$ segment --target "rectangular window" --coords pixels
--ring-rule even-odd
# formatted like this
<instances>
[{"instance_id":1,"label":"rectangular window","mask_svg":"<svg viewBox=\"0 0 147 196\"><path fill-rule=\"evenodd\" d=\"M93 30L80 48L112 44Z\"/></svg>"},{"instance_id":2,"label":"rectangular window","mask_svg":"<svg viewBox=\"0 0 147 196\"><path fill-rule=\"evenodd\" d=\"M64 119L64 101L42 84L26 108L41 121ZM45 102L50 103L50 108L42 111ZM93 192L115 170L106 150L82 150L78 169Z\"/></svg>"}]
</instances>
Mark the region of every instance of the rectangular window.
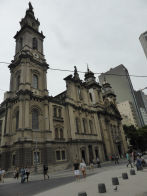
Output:
<instances>
[{"instance_id":1,"label":"rectangular window","mask_svg":"<svg viewBox=\"0 0 147 196\"><path fill-rule=\"evenodd\" d=\"M79 119L77 118L75 119L76 127L76 132L79 133Z\"/></svg>"},{"instance_id":2,"label":"rectangular window","mask_svg":"<svg viewBox=\"0 0 147 196\"><path fill-rule=\"evenodd\" d=\"M57 150L56 153L56 160L58 161L62 161L66 160L66 155L65 150Z\"/></svg>"},{"instance_id":3,"label":"rectangular window","mask_svg":"<svg viewBox=\"0 0 147 196\"><path fill-rule=\"evenodd\" d=\"M93 133L93 122L90 120L89 120L90 132Z\"/></svg>"},{"instance_id":4,"label":"rectangular window","mask_svg":"<svg viewBox=\"0 0 147 196\"><path fill-rule=\"evenodd\" d=\"M16 114L16 131L19 127L19 111L17 111Z\"/></svg>"},{"instance_id":5,"label":"rectangular window","mask_svg":"<svg viewBox=\"0 0 147 196\"><path fill-rule=\"evenodd\" d=\"M65 151L63 149L61 152L62 156L62 160L65 160Z\"/></svg>"},{"instance_id":6,"label":"rectangular window","mask_svg":"<svg viewBox=\"0 0 147 196\"><path fill-rule=\"evenodd\" d=\"M83 123L84 133L86 133L86 119L83 118Z\"/></svg>"},{"instance_id":7,"label":"rectangular window","mask_svg":"<svg viewBox=\"0 0 147 196\"><path fill-rule=\"evenodd\" d=\"M4 121L0 120L0 135L2 132L2 126L3 122Z\"/></svg>"},{"instance_id":8,"label":"rectangular window","mask_svg":"<svg viewBox=\"0 0 147 196\"><path fill-rule=\"evenodd\" d=\"M62 113L60 107L58 110L58 115L60 119L62 117Z\"/></svg>"},{"instance_id":9,"label":"rectangular window","mask_svg":"<svg viewBox=\"0 0 147 196\"><path fill-rule=\"evenodd\" d=\"M61 160L60 151L56 151L56 158L57 160Z\"/></svg>"},{"instance_id":10,"label":"rectangular window","mask_svg":"<svg viewBox=\"0 0 147 196\"><path fill-rule=\"evenodd\" d=\"M57 117L57 108L55 106L53 109L53 116L56 117Z\"/></svg>"}]
</instances>

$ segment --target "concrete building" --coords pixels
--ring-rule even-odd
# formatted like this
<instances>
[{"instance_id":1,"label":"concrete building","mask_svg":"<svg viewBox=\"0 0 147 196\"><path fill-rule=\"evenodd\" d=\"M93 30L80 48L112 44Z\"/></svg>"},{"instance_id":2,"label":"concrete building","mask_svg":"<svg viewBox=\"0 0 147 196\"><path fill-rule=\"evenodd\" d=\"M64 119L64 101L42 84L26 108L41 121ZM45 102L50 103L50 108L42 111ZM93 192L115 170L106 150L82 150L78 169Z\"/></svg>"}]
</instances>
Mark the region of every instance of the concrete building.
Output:
<instances>
[{"instance_id":1,"label":"concrete building","mask_svg":"<svg viewBox=\"0 0 147 196\"><path fill-rule=\"evenodd\" d=\"M137 102L138 105L144 122L144 125L147 125L147 99L145 94L140 90L139 91L135 91L135 94Z\"/></svg>"},{"instance_id":2,"label":"concrete building","mask_svg":"<svg viewBox=\"0 0 147 196\"><path fill-rule=\"evenodd\" d=\"M125 67L124 65L119 65L118 67L112 68L108 71L104 73L99 76L100 84L102 84L104 80L105 77L108 82L109 82L114 90L114 91L117 96L117 103L121 103L122 102L127 101L131 102L134 109L137 121L138 127L140 127L144 126L144 122L143 120L138 106L137 103L133 87L128 71Z\"/></svg>"},{"instance_id":3,"label":"concrete building","mask_svg":"<svg viewBox=\"0 0 147 196\"><path fill-rule=\"evenodd\" d=\"M45 164L49 166L49 169L61 169L66 168L72 165L75 158L79 160L84 159L87 164L98 156L101 161L108 160L111 154L119 154L120 156L126 152L127 146L121 122L121 117L116 105L116 96L112 90L111 86L106 82L101 86L96 82L94 74L88 69L85 75L85 81L81 81L76 66L74 71L74 75L69 75L64 79L66 83L66 90L58 95L54 97L48 95L46 74L49 67L45 59L43 51L43 43L45 36L39 30L40 22L35 18L32 5L29 2L29 9L27 9L25 16L20 22L21 28L14 37L16 41L16 46L15 55L9 67L11 73L10 86L10 91L5 93L5 99L0 106L0 167L7 169L24 166L33 167L42 169L42 165Z\"/></svg>"},{"instance_id":4,"label":"concrete building","mask_svg":"<svg viewBox=\"0 0 147 196\"><path fill-rule=\"evenodd\" d=\"M142 33L139 38L141 44L145 54L145 55L147 59L147 30L146 32Z\"/></svg>"},{"instance_id":5,"label":"concrete building","mask_svg":"<svg viewBox=\"0 0 147 196\"><path fill-rule=\"evenodd\" d=\"M133 126L137 127L137 121L135 113L134 108L131 102L127 101L123 102L122 102L118 104L117 105L118 109L123 119L122 122L122 124L130 126L131 125L135 125Z\"/></svg>"}]
</instances>

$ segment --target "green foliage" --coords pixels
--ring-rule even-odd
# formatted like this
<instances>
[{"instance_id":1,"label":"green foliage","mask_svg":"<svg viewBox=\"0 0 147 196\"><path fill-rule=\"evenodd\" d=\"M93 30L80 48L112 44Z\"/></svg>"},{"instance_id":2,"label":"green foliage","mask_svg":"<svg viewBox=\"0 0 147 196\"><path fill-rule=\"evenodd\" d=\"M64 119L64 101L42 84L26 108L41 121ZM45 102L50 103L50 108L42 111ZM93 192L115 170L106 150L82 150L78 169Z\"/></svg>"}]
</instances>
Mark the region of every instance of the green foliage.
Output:
<instances>
[{"instance_id":1,"label":"green foliage","mask_svg":"<svg viewBox=\"0 0 147 196\"><path fill-rule=\"evenodd\" d=\"M126 137L130 140L130 144L132 145L134 149L140 149L141 151L145 151L147 148L147 126L140 128L136 129L133 125L129 126L123 125L125 126L123 126Z\"/></svg>"}]
</instances>

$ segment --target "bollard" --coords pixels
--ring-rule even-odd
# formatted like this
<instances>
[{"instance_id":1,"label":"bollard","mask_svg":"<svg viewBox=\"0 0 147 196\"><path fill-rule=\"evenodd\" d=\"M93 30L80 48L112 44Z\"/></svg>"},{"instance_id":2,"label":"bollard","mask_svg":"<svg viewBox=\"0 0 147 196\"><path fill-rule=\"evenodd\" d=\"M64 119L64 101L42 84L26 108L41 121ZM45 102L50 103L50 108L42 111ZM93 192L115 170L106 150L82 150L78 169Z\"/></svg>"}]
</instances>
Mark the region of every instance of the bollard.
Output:
<instances>
[{"instance_id":1,"label":"bollard","mask_svg":"<svg viewBox=\"0 0 147 196\"><path fill-rule=\"evenodd\" d=\"M122 179L128 179L128 174L126 173L122 173Z\"/></svg>"},{"instance_id":2,"label":"bollard","mask_svg":"<svg viewBox=\"0 0 147 196\"><path fill-rule=\"evenodd\" d=\"M135 170L133 169L130 170L130 175L136 175Z\"/></svg>"},{"instance_id":3,"label":"bollard","mask_svg":"<svg viewBox=\"0 0 147 196\"><path fill-rule=\"evenodd\" d=\"M113 177L112 180L112 185L119 185L119 181L117 177Z\"/></svg>"},{"instance_id":4,"label":"bollard","mask_svg":"<svg viewBox=\"0 0 147 196\"><path fill-rule=\"evenodd\" d=\"M79 191L78 196L87 196L87 193L85 192L80 192Z\"/></svg>"},{"instance_id":5,"label":"bollard","mask_svg":"<svg viewBox=\"0 0 147 196\"><path fill-rule=\"evenodd\" d=\"M106 191L106 189L105 184L101 183L102 184L98 184L98 189L99 193L105 193Z\"/></svg>"}]
</instances>

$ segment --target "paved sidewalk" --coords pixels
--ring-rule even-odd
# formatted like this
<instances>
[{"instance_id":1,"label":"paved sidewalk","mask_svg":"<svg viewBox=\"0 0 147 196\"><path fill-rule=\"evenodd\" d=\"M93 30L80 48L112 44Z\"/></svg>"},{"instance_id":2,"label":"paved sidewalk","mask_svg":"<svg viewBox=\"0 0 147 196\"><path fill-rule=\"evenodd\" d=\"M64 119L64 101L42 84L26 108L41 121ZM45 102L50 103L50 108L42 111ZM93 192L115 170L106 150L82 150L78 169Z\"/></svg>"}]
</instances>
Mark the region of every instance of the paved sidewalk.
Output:
<instances>
[{"instance_id":1,"label":"paved sidewalk","mask_svg":"<svg viewBox=\"0 0 147 196\"><path fill-rule=\"evenodd\" d=\"M71 169L67 169L67 170L52 172L50 173L49 171L49 175L51 179L54 178L60 178L64 177L73 176L73 170ZM110 167L114 166L114 162L108 161L101 164L102 168L87 169L87 174L94 174L98 172L100 172L106 169L110 169ZM29 181L33 181L44 180L44 178L43 174L36 174L32 173L29 178ZM5 184L18 183L16 182L20 183L20 177L18 180L13 178L13 177L9 178L6 178L4 179L5 181L4 185ZM122 159L120 163L122 164L126 162L126 160ZM1 186L4 183L0 183Z\"/></svg>"},{"instance_id":2,"label":"paved sidewalk","mask_svg":"<svg viewBox=\"0 0 147 196\"><path fill-rule=\"evenodd\" d=\"M111 166L101 173L90 176L85 179L81 179L81 180L77 182L77 181L55 188L49 190L35 195L38 196L49 196L47 195L56 196L58 195L63 196L78 196L78 193L84 191L87 193L87 196L96 196L100 195L111 196L125 196L123 195L130 196L147 196L147 168L142 171L136 171L136 175L132 176L129 173L131 168L126 168L126 166ZM102 194L98 192L98 184L101 183L105 183L107 191L107 193ZM116 191L114 190L114 186L112 186L112 180L111 182L112 177L118 177L120 185L118 185L118 190ZM121 176L123 172L127 172L129 177L129 179L127 180L123 180Z\"/></svg>"}]
</instances>

